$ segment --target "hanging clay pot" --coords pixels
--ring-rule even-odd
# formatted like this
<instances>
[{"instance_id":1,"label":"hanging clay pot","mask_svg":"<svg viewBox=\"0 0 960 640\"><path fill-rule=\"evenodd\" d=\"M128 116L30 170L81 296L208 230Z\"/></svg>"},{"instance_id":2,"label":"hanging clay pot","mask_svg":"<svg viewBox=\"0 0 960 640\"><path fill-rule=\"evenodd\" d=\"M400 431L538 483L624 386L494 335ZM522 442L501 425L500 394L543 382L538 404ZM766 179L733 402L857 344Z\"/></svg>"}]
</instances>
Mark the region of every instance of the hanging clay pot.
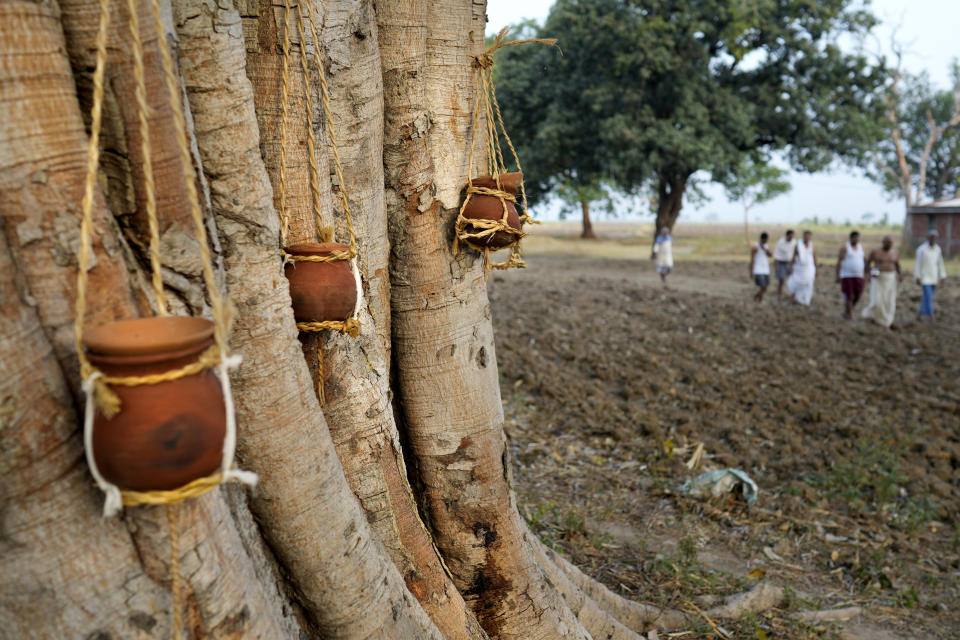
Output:
<instances>
[{"instance_id":1,"label":"hanging clay pot","mask_svg":"<svg viewBox=\"0 0 960 640\"><path fill-rule=\"evenodd\" d=\"M290 293L294 310L295 319L299 322L345 321L352 315L357 301L357 283L349 259L324 262L302 261L292 261L287 264L284 271L290 285ZM284 251L293 256L326 256L338 251L345 251L349 248L339 243L330 242L326 243L305 243L286 247Z\"/></svg>"},{"instance_id":2,"label":"hanging clay pot","mask_svg":"<svg viewBox=\"0 0 960 640\"><path fill-rule=\"evenodd\" d=\"M134 386L110 385L121 401L120 413L108 419L98 409L93 424L93 454L98 469L104 478L122 488L143 491L175 489L197 479L211 475L219 469L226 430L226 414L220 381L210 368L199 373L164 382ZM129 377L159 374L191 364L213 343L214 324L207 319L191 317L151 317L111 323L87 331L83 337L89 361L107 377Z\"/></svg>"},{"instance_id":3,"label":"hanging clay pot","mask_svg":"<svg viewBox=\"0 0 960 640\"><path fill-rule=\"evenodd\" d=\"M471 242L497 249L512 244L517 238L521 228L520 219L516 205L509 201L502 201L495 196L473 193L462 215L467 219L500 220L503 216L503 208L505 203L508 213L507 224L517 231L517 235L506 231L498 231L491 235L480 238L471 238ZM515 197L518 193L522 178L522 172L500 174L500 188ZM491 189L497 189L496 181L491 175L477 177L471 180L473 186ZM471 233L481 231L481 229L468 224L467 231Z\"/></svg>"}]
</instances>

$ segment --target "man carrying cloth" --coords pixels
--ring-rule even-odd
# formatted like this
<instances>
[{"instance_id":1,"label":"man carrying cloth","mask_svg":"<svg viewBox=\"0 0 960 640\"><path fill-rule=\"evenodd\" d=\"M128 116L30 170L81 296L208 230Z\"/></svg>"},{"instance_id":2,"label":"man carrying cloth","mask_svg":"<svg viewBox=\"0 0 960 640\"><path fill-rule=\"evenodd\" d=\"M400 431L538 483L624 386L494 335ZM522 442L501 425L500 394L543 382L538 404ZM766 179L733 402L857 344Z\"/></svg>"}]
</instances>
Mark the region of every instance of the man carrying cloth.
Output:
<instances>
[{"instance_id":1,"label":"man carrying cloth","mask_svg":"<svg viewBox=\"0 0 960 640\"><path fill-rule=\"evenodd\" d=\"M854 308L863 293L865 264L863 247L859 240L861 235L856 231L852 231L849 235L849 241L840 249L836 266L836 282L840 283L845 305L843 315L844 319L852 319Z\"/></svg>"},{"instance_id":2,"label":"man carrying cloth","mask_svg":"<svg viewBox=\"0 0 960 640\"><path fill-rule=\"evenodd\" d=\"M897 287L902 278L898 251L894 249L892 237L888 235L883 238L881 247L871 251L866 264L870 277L870 303L863 311L861 315L890 330L894 322L896 309Z\"/></svg>"},{"instance_id":3,"label":"man carrying cloth","mask_svg":"<svg viewBox=\"0 0 960 640\"><path fill-rule=\"evenodd\" d=\"M782 300L782 292L785 281L789 278L791 270L791 264L794 259L797 241L794 236L794 231L788 229L783 237L778 240L773 253L774 265L775 270L774 275L778 282L777 289L777 296L778 300Z\"/></svg>"},{"instance_id":4,"label":"man carrying cloth","mask_svg":"<svg viewBox=\"0 0 960 640\"><path fill-rule=\"evenodd\" d=\"M937 243L938 232L932 228L928 233L928 242L921 245L916 252L915 277L917 284L923 287L922 300L918 315L918 320L922 320L924 316L934 321L934 295L936 287L947 276L941 249Z\"/></svg>"}]
</instances>

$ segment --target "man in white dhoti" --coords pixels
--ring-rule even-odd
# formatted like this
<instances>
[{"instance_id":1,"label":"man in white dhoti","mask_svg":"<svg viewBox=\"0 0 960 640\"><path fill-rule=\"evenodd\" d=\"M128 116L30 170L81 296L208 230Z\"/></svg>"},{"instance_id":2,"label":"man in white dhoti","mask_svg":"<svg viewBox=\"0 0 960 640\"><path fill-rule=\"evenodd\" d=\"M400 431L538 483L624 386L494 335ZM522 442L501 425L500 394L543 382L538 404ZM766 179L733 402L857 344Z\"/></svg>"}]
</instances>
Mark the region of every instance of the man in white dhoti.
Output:
<instances>
[{"instance_id":1,"label":"man in white dhoti","mask_svg":"<svg viewBox=\"0 0 960 640\"><path fill-rule=\"evenodd\" d=\"M893 246L893 238L888 235L883 238L881 248L874 249L867 258L866 265L870 283L869 304L861 313L862 317L867 318L879 325L889 329L894 325L898 285L902 280L902 274L899 261L899 253Z\"/></svg>"},{"instance_id":2,"label":"man in white dhoti","mask_svg":"<svg viewBox=\"0 0 960 640\"><path fill-rule=\"evenodd\" d=\"M806 306L810 305L814 291L817 263L817 256L812 241L812 231L803 231L801 242L797 244L791 270L791 274L787 282L787 288L795 303Z\"/></svg>"},{"instance_id":3,"label":"man in white dhoti","mask_svg":"<svg viewBox=\"0 0 960 640\"><path fill-rule=\"evenodd\" d=\"M667 277L673 269L674 263L672 251L672 236L668 227L663 227L655 240L652 257L655 261L656 270L660 276L663 286L667 287Z\"/></svg>"}]
</instances>

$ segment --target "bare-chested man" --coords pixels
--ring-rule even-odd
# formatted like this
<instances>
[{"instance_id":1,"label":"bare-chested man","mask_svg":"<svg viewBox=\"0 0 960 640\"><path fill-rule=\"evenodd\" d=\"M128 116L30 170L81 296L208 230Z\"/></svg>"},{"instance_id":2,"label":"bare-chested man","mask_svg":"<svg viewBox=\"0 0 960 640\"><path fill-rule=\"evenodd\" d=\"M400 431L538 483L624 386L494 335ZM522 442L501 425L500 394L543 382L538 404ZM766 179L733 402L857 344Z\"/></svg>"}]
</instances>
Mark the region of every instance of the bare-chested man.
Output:
<instances>
[{"instance_id":1,"label":"bare-chested man","mask_svg":"<svg viewBox=\"0 0 960 640\"><path fill-rule=\"evenodd\" d=\"M897 287L902 278L902 274L899 259L899 252L893 248L893 238L888 235L883 238L881 248L874 249L867 258L866 265L868 276L870 280L870 297L869 306L863 310L862 316L870 319L880 325L890 329L894 322L896 307Z\"/></svg>"}]
</instances>

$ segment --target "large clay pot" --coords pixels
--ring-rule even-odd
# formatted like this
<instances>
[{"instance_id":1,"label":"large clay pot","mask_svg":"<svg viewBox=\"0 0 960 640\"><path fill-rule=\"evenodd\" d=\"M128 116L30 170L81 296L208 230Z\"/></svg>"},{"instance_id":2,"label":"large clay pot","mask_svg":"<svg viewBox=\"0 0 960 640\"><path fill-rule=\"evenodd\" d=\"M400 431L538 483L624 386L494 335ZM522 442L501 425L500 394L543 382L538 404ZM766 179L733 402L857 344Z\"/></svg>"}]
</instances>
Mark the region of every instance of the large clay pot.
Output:
<instances>
[{"instance_id":1,"label":"large clay pot","mask_svg":"<svg viewBox=\"0 0 960 640\"><path fill-rule=\"evenodd\" d=\"M285 274L288 279L295 318L299 322L344 321L352 315L356 304L358 294L356 280L349 260L338 260L329 262L291 261L285 267ZM305 243L286 247L284 251L293 256L325 256L337 251L344 251L349 248L339 243Z\"/></svg>"},{"instance_id":2,"label":"large clay pot","mask_svg":"<svg viewBox=\"0 0 960 640\"><path fill-rule=\"evenodd\" d=\"M464 217L469 219L500 220L503 216L503 208L505 203L508 211L507 224L519 233L521 226L519 214L516 206L513 202L507 201L503 202L495 196L480 194L472 194L463 213ZM517 235L506 231L498 231L492 235L481 238L471 238L471 242L493 248L502 248L512 243L517 239ZM500 188L514 196L518 194L519 188L522 178L522 172L500 174ZM471 183L475 186L493 189L497 188L496 182L492 176L487 175L472 179ZM482 230L478 227L468 224L467 231L473 233Z\"/></svg>"},{"instance_id":3,"label":"large clay pot","mask_svg":"<svg viewBox=\"0 0 960 640\"><path fill-rule=\"evenodd\" d=\"M199 373L160 383L135 386L112 385L112 389L122 401L120 412L109 420L100 411L96 412L93 427L93 454L98 470L104 478L122 488L143 491L173 489L216 472L220 467L226 427L226 412L220 382L212 370L204 369ZM157 374L180 368L195 362L200 354L213 344L213 323L202 317L153 317L111 323L86 331L83 340L89 361L108 377L127 377Z\"/></svg>"}]
</instances>

